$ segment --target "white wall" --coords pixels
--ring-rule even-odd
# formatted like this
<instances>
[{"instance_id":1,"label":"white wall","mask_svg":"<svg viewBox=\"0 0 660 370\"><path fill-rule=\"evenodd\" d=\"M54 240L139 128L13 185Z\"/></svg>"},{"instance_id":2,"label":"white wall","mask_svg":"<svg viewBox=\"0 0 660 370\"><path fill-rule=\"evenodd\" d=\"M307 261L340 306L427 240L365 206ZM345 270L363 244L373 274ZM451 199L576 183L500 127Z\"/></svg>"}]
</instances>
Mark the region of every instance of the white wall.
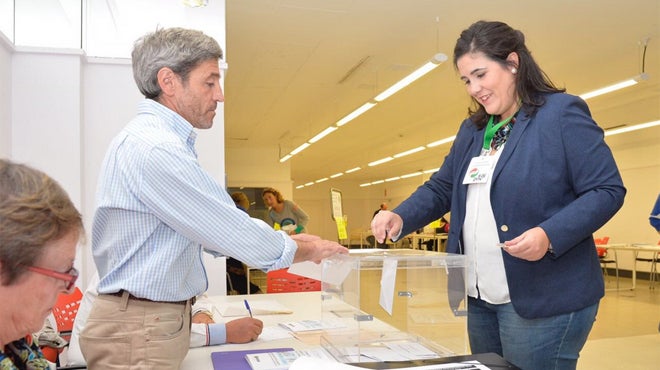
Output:
<instances>
[{"instance_id":1,"label":"white wall","mask_svg":"<svg viewBox=\"0 0 660 370\"><path fill-rule=\"evenodd\" d=\"M48 173L66 189L76 206L81 207L81 53L26 51L18 50L12 57L12 112L11 116L12 136L12 158L17 161L29 164Z\"/></svg>"},{"instance_id":2,"label":"white wall","mask_svg":"<svg viewBox=\"0 0 660 370\"><path fill-rule=\"evenodd\" d=\"M240 148L227 148L226 152L227 178L227 187L272 187L277 189L283 194L284 198L295 201L294 197L290 172L290 162L279 163L278 146L274 145L269 147L265 147L258 150L247 150Z\"/></svg>"},{"instance_id":3,"label":"white wall","mask_svg":"<svg viewBox=\"0 0 660 370\"><path fill-rule=\"evenodd\" d=\"M11 154L11 90L12 84L11 79L12 67L11 58L13 51L13 46L9 40L0 32L0 158L8 158Z\"/></svg>"}]
</instances>

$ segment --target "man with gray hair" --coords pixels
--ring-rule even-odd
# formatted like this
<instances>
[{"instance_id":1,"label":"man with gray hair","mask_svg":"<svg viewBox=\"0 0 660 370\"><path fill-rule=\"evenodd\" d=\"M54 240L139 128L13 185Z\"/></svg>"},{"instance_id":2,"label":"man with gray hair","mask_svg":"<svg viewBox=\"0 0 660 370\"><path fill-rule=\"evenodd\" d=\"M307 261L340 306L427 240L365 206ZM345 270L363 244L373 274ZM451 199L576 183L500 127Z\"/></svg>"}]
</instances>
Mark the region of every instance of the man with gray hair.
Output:
<instances>
[{"instance_id":1,"label":"man with gray hair","mask_svg":"<svg viewBox=\"0 0 660 370\"><path fill-rule=\"evenodd\" d=\"M263 270L282 269L294 262L310 260L319 263L322 259L347 250L337 243L306 234L289 236L260 220L253 219L236 207L228 193L199 165L195 149L196 129L212 128L217 104L224 101L220 80L219 60L224 54L214 39L199 31L177 28L158 29L136 41L132 54L133 72L138 88L146 98L138 106L137 116L114 138L107 152L100 173L92 231L92 251L99 275L98 295L80 338L80 346L90 369L128 368L151 369L178 369L188 350L190 333L190 309L193 298L207 290L207 278L202 261L202 247L212 252L231 256ZM246 321L243 334L253 341L262 331L258 320Z\"/></svg>"}]
</instances>

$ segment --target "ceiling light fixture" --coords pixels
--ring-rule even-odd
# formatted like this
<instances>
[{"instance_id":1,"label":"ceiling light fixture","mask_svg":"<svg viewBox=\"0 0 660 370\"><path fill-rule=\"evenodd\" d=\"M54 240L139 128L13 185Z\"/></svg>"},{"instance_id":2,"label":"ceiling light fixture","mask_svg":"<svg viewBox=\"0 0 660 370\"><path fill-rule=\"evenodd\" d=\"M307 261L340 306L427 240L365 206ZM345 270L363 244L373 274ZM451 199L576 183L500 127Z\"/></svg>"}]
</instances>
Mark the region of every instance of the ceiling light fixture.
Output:
<instances>
[{"instance_id":1,"label":"ceiling light fixture","mask_svg":"<svg viewBox=\"0 0 660 370\"><path fill-rule=\"evenodd\" d=\"M299 153L311 145L310 143L306 142L305 142L297 148L293 150L290 154L291 156L295 155Z\"/></svg>"},{"instance_id":2,"label":"ceiling light fixture","mask_svg":"<svg viewBox=\"0 0 660 370\"><path fill-rule=\"evenodd\" d=\"M455 140L456 136L455 135L453 136L449 137L427 144L426 147L429 148L435 147L443 144L451 142Z\"/></svg>"},{"instance_id":3,"label":"ceiling light fixture","mask_svg":"<svg viewBox=\"0 0 660 370\"><path fill-rule=\"evenodd\" d=\"M648 74L642 72L642 74L626 80L595 90L579 95L584 100L585 100L619 90L628 87L633 86L642 81L648 80L649 78Z\"/></svg>"},{"instance_id":4,"label":"ceiling light fixture","mask_svg":"<svg viewBox=\"0 0 660 370\"><path fill-rule=\"evenodd\" d=\"M652 127L660 125L660 120L656 120L658 121L654 121L635 125L631 126L626 126L618 128L607 130L605 131L604 136L610 136L627 132L643 129Z\"/></svg>"},{"instance_id":5,"label":"ceiling light fixture","mask_svg":"<svg viewBox=\"0 0 660 370\"><path fill-rule=\"evenodd\" d=\"M309 140L309 143L314 143L318 141L332 132L338 129L336 128L338 127L330 126Z\"/></svg>"},{"instance_id":6,"label":"ceiling light fixture","mask_svg":"<svg viewBox=\"0 0 660 370\"><path fill-rule=\"evenodd\" d=\"M418 79L430 72L448 59L446 55L442 53L437 53L432 57L430 61L426 63L381 93L373 99L377 102L381 102Z\"/></svg>"},{"instance_id":7,"label":"ceiling light fixture","mask_svg":"<svg viewBox=\"0 0 660 370\"><path fill-rule=\"evenodd\" d=\"M421 146L393 155L394 158L398 158L422 151L426 149L426 147L422 146Z\"/></svg>"},{"instance_id":8,"label":"ceiling light fixture","mask_svg":"<svg viewBox=\"0 0 660 370\"><path fill-rule=\"evenodd\" d=\"M382 92L372 99L339 120L332 126L330 126L296 149L280 159L279 162L283 163L310 145L317 142L340 127L346 124L372 108L378 103L386 99L397 92L428 73L437 67L449 58L443 53L436 53L431 60L420 67Z\"/></svg>"},{"instance_id":9,"label":"ceiling light fixture","mask_svg":"<svg viewBox=\"0 0 660 370\"><path fill-rule=\"evenodd\" d=\"M344 125L357 117L372 108L376 105L376 103L368 102L363 105L344 117L338 121L337 121L335 126L340 127Z\"/></svg>"},{"instance_id":10,"label":"ceiling light fixture","mask_svg":"<svg viewBox=\"0 0 660 370\"><path fill-rule=\"evenodd\" d=\"M585 93L580 95L581 98L585 100L598 96L612 92L635 85L640 82L648 80L649 78L648 74L645 73L645 67L646 53L648 45L650 38L648 37L638 43L642 46L641 57L641 69L640 74L634 77L627 80L623 81L592 91Z\"/></svg>"},{"instance_id":11,"label":"ceiling light fixture","mask_svg":"<svg viewBox=\"0 0 660 370\"><path fill-rule=\"evenodd\" d=\"M390 161L394 159L393 157L389 156L388 157L375 161L368 163L368 166L373 167L371 166L376 166Z\"/></svg>"}]
</instances>

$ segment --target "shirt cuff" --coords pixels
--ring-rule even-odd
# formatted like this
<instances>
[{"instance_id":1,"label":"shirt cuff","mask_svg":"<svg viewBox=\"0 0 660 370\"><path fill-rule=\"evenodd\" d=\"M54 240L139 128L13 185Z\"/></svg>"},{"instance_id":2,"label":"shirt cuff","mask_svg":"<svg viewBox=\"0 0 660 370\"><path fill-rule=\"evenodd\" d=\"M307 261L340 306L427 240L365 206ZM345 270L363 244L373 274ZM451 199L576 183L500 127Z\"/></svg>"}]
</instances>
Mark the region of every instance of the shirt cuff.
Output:
<instances>
[{"instance_id":1,"label":"shirt cuff","mask_svg":"<svg viewBox=\"0 0 660 370\"><path fill-rule=\"evenodd\" d=\"M226 327L224 323L216 323L208 325L209 335L209 345L217 345L226 343L227 339Z\"/></svg>"}]
</instances>

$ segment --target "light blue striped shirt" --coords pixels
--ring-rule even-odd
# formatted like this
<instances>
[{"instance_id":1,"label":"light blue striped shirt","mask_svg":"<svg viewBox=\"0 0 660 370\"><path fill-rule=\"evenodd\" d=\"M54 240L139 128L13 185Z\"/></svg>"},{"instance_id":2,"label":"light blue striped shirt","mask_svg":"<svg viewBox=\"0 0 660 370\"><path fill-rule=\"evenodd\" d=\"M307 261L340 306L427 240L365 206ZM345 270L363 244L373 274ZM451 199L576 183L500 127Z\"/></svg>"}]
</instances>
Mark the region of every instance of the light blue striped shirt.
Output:
<instances>
[{"instance_id":1,"label":"light blue striped shirt","mask_svg":"<svg viewBox=\"0 0 660 370\"><path fill-rule=\"evenodd\" d=\"M252 266L266 270L284 268L291 264L297 248L296 243L283 232L274 230L263 221L251 218L237 207L226 191L199 165L194 147L196 134L191 124L175 112L152 100L146 99L138 105L138 114L113 140L107 152L100 174L96 198L97 207L92 226L92 252L101 279L98 288L99 293L111 293L124 289L136 296L158 301L184 301L207 290L207 279L201 256L202 248L234 257Z\"/></svg>"}]
</instances>

